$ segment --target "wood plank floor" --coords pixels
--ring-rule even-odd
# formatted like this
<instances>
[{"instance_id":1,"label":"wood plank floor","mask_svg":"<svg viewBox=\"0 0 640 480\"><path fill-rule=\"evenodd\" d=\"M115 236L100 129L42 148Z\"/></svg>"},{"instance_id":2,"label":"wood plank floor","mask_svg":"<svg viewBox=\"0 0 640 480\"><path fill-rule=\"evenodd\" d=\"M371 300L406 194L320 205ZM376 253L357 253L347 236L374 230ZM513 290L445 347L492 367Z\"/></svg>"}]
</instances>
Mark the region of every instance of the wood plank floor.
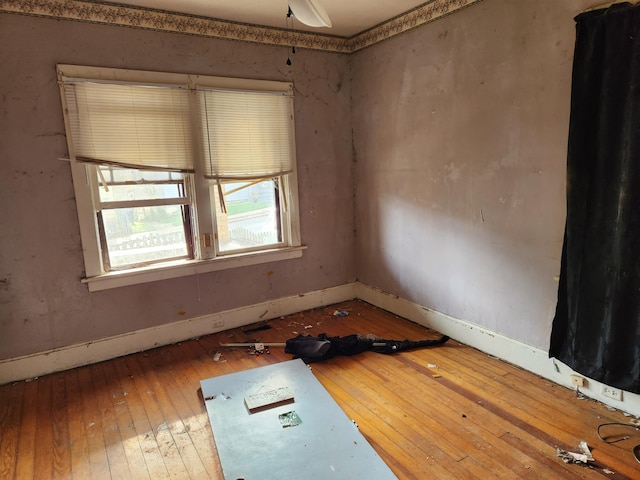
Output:
<instances>
[{"instance_id":1,"label":"wood plank floor","mask_svg":"<svg viewBox=\"0 0 640 480\"><path fill-rule=\"evenodd\" d=\"M272 328L246 335L244 327L117 359L0 387L0 479L223 479L207 415L199 390L199 380L291 359L282 347L272 347L269 355L252 355L243 348L221 348L219 342L282 342L300 333L338 335L359 333L394 339L437 338L439 334L357 300L259 323ZM610 427L602 432L610 437L625 434L632 438L611 445L600 441L596 432L598 425L610 422L631 423L632 419L597 402L580 398L573 392L452 340L443 346L385 355L370 352L312 364L312 371L398 477L402 479L475 479L497 478L568 479L640 479L640 464L633 458L632 447L640 442L640 433L634 428ZM565 463L556 455L556 448L577 452L580 441L587 441L595 459L591 468ZM349 316L332 315L335 310L348 310ZM279 478L268 471L263 478Z\"/></svg>"}]
</instances>

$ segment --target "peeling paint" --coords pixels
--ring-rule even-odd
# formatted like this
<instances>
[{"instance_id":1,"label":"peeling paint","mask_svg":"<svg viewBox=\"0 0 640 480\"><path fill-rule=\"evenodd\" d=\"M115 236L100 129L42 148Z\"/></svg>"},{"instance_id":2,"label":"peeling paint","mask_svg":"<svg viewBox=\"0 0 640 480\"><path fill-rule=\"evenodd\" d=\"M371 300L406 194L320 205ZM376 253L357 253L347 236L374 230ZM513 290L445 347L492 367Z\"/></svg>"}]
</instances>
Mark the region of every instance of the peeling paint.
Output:
<instances>
[{"instance_id":1,"label":"peeling paint","mask_svg":"<svg viewBox=\"0 0 640 480\"><path fill-rule=\"evenodd\" d=\"M451 163L447 165L446 164L445 169L447 178L453 182L457 182L461 177L461 168L457 167L454 163Z\"/></svg>"}]
</instances>

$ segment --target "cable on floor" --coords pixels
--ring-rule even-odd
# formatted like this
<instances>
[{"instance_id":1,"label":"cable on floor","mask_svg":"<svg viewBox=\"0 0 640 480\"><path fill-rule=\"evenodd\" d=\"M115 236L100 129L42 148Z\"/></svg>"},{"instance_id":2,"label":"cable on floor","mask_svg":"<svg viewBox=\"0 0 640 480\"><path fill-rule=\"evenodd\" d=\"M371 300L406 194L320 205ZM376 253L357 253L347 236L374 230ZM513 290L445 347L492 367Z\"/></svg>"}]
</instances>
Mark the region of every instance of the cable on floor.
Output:
<instances>
[{"instance_id":1,"label":"cable on floor","mask_svg":"<svg viewBox=\"0 0 640 480\"><path fill-rule=\"evenodd\" d=\"M597 427L597 434L600 440L606 443L611 444L626 440L632 437L626 435L616 439L610 440L603 438L600 432L601 428L607 426L618 426L629 427L633 428L637 431L640 431L640 425L629 423L611 422L602 424ZM633 446L632 452L636 460L636 461L640 463L640 444Z\"/></svg>"}]
</instances>

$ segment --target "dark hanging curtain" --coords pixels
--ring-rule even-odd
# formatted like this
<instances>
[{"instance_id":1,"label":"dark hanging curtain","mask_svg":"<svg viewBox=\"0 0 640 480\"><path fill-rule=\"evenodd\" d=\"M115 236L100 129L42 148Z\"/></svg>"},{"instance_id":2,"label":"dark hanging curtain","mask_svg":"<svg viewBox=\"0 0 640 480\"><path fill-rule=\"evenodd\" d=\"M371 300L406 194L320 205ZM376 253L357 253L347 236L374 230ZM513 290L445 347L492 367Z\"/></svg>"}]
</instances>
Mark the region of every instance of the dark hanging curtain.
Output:
<instances>
[{"instance_id":1,"label":"dark hanging curtain","mask_svg":"<svg viewBox=\"0 0 640 480\"><path fill-rule=\"evenodd\" d=\"M581 374L608 385L640 394L640 7L625 3L608 8L584 13L575 17L577 34L574 58L567 168L567 214L557 307L552 330L549 356L560 360Z\"/></svg>"}]
</instances>

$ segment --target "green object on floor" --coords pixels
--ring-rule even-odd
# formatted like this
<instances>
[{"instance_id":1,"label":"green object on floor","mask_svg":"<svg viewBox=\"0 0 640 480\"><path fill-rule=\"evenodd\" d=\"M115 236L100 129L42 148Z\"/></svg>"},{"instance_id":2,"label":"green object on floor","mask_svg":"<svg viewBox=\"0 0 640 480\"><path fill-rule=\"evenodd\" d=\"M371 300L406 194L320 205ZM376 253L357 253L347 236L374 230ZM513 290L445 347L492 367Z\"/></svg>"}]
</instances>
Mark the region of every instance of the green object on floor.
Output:
<instances>
[{"instance_id":1,"label":"green object on floor","mask_svg":"<svg viewBox=\"0 0 640 480\"><path fill-rule=\"evenodd\" d=\"M284 413L279 415L279 419L281 423L283 428L291 427L299 425L303 422L295 411L289 411L291 412Z\"/></svg>"}]
</instances>

